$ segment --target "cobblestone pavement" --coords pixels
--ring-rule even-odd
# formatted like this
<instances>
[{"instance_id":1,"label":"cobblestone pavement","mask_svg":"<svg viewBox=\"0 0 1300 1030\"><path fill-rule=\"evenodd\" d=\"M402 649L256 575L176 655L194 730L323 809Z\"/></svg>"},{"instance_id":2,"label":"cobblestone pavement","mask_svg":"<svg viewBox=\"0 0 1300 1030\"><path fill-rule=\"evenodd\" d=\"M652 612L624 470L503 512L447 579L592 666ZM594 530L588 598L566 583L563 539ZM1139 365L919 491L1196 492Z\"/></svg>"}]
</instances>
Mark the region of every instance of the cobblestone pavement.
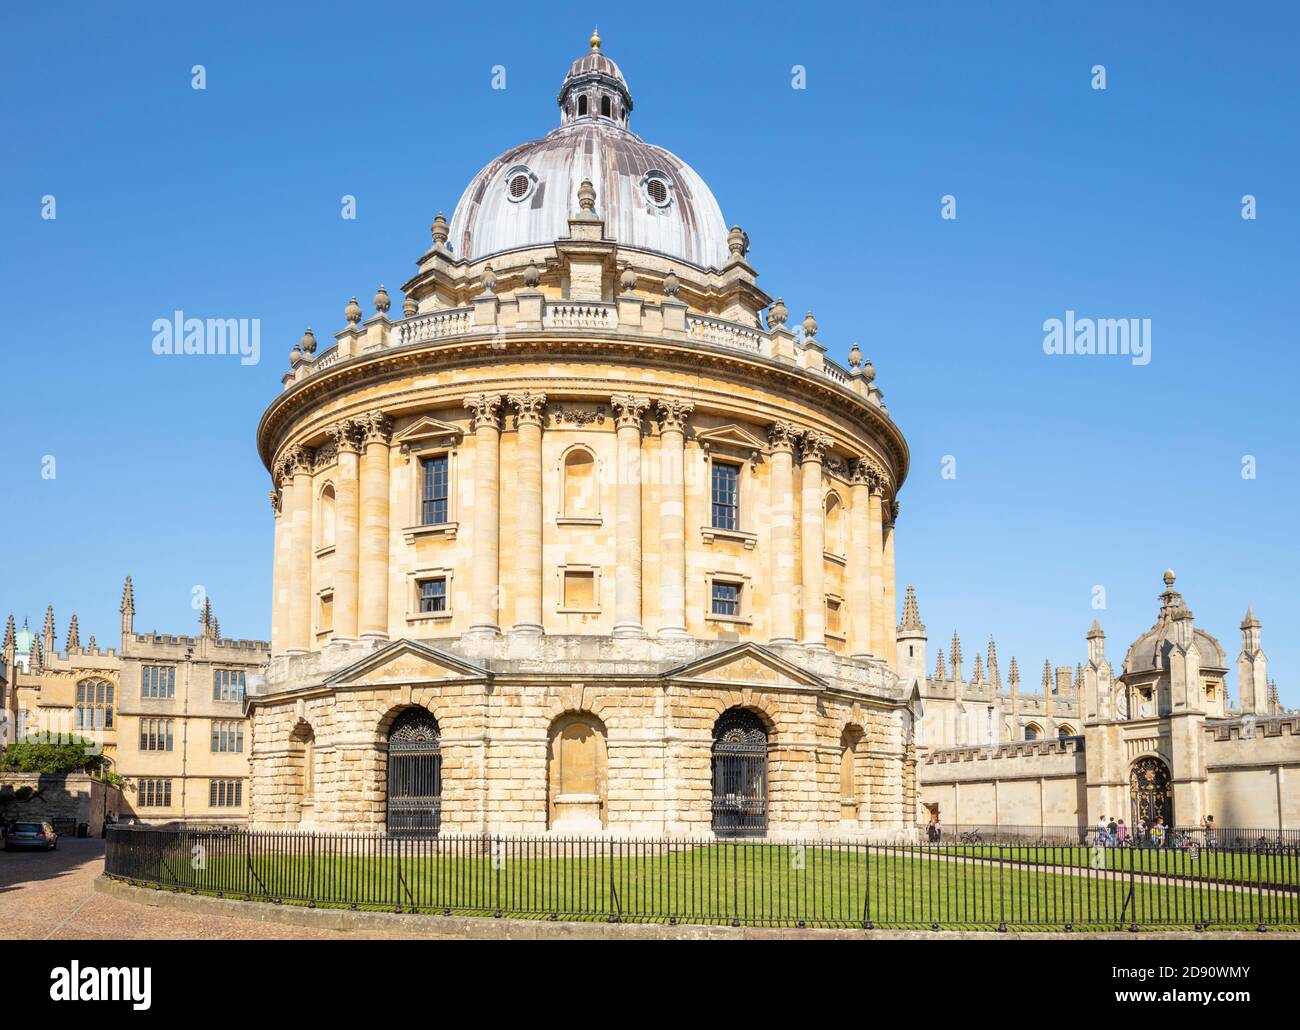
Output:
<instances>
[{"instance_id":1,"label":"cobblestone pavement","mask_svg":"<svg viewBox=\"0 0 1300 1030\"><path fill-rule=\"evenodd\" d=\"M0 939L350 939L418 936L411 934L386 934L374 932L351 932L275 924L223 916L170 910L119 900L94 892L92 884L103 868L104 840L63 839L54 852L0 852Z\"/></svg>"}]
</instances>

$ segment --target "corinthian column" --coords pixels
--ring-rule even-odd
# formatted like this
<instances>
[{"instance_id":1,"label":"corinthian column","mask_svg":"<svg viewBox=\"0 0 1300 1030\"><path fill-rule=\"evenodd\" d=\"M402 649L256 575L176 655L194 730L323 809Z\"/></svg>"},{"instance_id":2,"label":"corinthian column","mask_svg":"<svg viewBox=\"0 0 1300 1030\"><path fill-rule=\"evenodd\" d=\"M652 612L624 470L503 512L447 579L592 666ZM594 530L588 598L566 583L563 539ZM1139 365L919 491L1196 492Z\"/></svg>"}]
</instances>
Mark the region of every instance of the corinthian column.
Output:
<instances>
[{"instance_id":1,"label":"corinthian column","mask_svg":"<svg viewBox=\"0 0 1300 1030\"><path fill-rule=\"evenodd\" d=\"M282 653L286 646L288 581L288 544L290 536L287 516L282 513L287 511L291 486L287 478L281 487L278 465L273 475L278 487L269 494L273 511L274 525L273 581L272 600L272 631L271 652L274 656Z\"/></svg>"},{"instance_id":2,"label":"corinthian column","mask_svg":"<svg viewBox=\"0 0 1300 1030\"><path fill-rule=\"evenodd\" d=\"M882 502L883 474L878 470L871 483L868 539L869 549L871 633L871 651L878 658L885 658L887 653L885 626Z\"/></svg>"},{"instance_id":3,"label":"corinthian column","mask_svg":"<svg viewBox=\"0 0 1300 1030\"><path fill-rule=\"evenodd\" d=\"M660 545L660 636L681 637L686 635L685 612L685 517L684 454L685 422L695 406L690 402L671 398L657 401L662 421L660 441L661 468Z\"/></svg>"},{"instance_id":4,"label":"corinthian column","mask_svg":"<svg viewBox=\"0 0 1300 1030\"><path fill-rule=\"evenodd\" d=\"M793 448L800 431L789 422L776 422L767 428L771 451L770 460L771 515L770 542L772 553L770 605L770 642L774 644L794 644L796 639L794 588L795 581Z\"/></svg>"},{"instance_id":5,"label":"corinthian column","mask_svg":"<svg viewBox=\"0 0 1300 1030\"><path fill-rule=\"evenodd\" d=\"M360 514L359 563L359 633L364 638L382 640L388 638L389 480L391 419L379 410L367 413L360 421L363 428L363 452L360 459L360 475L359 510Z\"/></svg>"},{"instance_id":6,"label":"corinthian column","mask_svg":"<svg viewBox=\"0 0 1300 1030\"><path fill-rule=\"evenodd\" d=\"M517 411L518 446L515 486L517 497L515 619L513 631L539 634L543 631L542 612L542 539L543 513L542 478L542 421L546 398L544 394L523 392L509 395L507 400Z\"/></svg>"},{"instance_id":7,"label":"corinthian column","mask_svg":"<svg viewBox=\"0 0 1300 1030\"><path fill-rule=\"evenodd\" d=\"M312 449L295 445L286 454L285 462L292 479L290 518L291 534L289 556L288 612L289 616L286 650L295 654L310 650L311 620L312 501L311 467L314 455Z\"/></svg>"},{"instance_id":8,"label":"corinthian column","mask_svg":"<svg viewBox=\"0 0 1300 1030\"><path fill-rule=\"evenodd\" d=\"M883 537L883 604L886 616L885 637L887 659L892 669L897 667L897 648L896 625L897 616L896 597L894 539L894 526L898 511L898 502L892 499L881 508L884 516Z\"/></svg>"},{"instance_id":9,"label":"corinthian column","mask_svg":"<svg viewBox=\"0 0 1300 1030\"><path fill-rule=\"evenodd\" d=\"M616 579L614 636L625 637L644 635L641 618L642 564L641 517L641 458L640 447L642 415L651 403L648 397L624 394L611 396L611 404L616 415L617 434Z\"/></svg>"},{"instance_id":10,"label":"corinthian column","mask_svg":"<svg viewBox=\"0 0 1300 1030\"><path fill-rule=\"evenodd\" d=\"M355 641L358 633L360 489L360 439L364 426L353 419L345 419L331 426L329 431L337 447L337 479L335 483L335 536L333 616L333 641Z\"/></svg>"},{"instance_id":11,"label":"corinthian column","mask_svg":"<svg viewBox=\"0 0 1300 1030\"><path fill-rule=\"evenodd\" d=\"M831 441L826 435L810 430L804 433L801 441L802 461L802 515L803 645L810 647L825 648L825 586L824 553L825 549L823 483L822 463L825 450Z\"/></svg>"},{"instance_id":12,"label":"corinthian column","mask_svg":"<svg viewBox=\"0 0 1300 1030\"><path fill-rule=\"evenodd\" d=\"M857 658L872 654L872 624L870 581L870 489L871 465L868 459L862 458L855 463L850 491L850 515L851 545L847 558L847 567L850 640L850 653Z\"/></svg>"},{"instance_id":13,"label":"corinthian column","mask_svg":"<svg viewBox=\"0 0 1300 1030\"><path fill-rule=\"evenodd\" d=\"M498 393L468 396L463 403L471 412L471 424L475 437L475 470L473 496L473 529L472 548L470 633L495 634L500 633L497 621L497 602L499 587L499 492L500 488L499 443L500 432L498 412L503 398Z\"/></svg>"}]
</instances>

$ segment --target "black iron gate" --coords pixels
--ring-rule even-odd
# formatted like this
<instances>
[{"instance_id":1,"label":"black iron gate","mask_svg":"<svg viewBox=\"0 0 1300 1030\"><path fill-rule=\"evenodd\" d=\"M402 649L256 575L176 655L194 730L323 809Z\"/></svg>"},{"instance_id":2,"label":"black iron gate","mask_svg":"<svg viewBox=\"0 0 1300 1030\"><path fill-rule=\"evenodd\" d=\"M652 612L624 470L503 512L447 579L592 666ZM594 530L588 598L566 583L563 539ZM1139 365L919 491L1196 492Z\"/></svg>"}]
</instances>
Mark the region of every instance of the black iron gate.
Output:
<instances>
[{"instance_id":1,"label":"black iron gate","mask_svg":"<svg viewBox=\"0 0 1300 1030\"><path fill-rule=\"evenodd\" d=\"M413 708L401 713L394 722L389 734L387 784L387 829L390 835L405 837L432 837L438 834L440 826L441 784L441 758L439 729L436 719L425 708Z\"/></svg>"},{"instance_id":2,"label":"black iron gate","mask_svg":"<svg viewBox=\"0 0 1300 1030\"><path fill-rule=\"evenodd\" d=\"M1155 825L1158 819L1163 819L1166 827L1173 826L1173 790L1168 768L1163 761L1154 757L1146 757L1134 762L1130 774L1130 786L1132 830L1136 832L1143 822L1149 828Z\"/></svg>"},{"instance_id":3,"label":"black iron gate","mask_svg":"<svg viewBox=\"0 0 1300 1030\"><path fill-rule=\"evenodd\" d=\"M712 828L716 834L728 836L761 836L767 831L767 732L760 719L754 713L741 709L730 709L722 714L715 725L712 753Z\"/></svg>"}]
</instances>

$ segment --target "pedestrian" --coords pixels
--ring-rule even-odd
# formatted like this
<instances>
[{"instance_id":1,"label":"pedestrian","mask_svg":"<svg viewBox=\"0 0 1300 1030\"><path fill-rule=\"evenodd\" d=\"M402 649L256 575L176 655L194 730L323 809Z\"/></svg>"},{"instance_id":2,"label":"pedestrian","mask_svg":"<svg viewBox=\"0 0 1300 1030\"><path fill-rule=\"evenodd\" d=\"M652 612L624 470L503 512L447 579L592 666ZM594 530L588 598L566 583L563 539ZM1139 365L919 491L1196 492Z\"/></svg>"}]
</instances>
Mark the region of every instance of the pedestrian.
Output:
<instances>
[{"instance_id":1,"label":"pedestrian","mask_svg":"<svg viewBox=\"0 0 1300 1030\"><path fill-rule=\"evenodd\" d=\"M1158 817L1155 825L1152 830L1153 843L1155 848L1159 849L1163 849L1165 845L1166 830L1163 817Z\"/></svg>"},{"instance_id":2,"label":"pedestrian","mask_svg":"<svg viewBox=\"0 0 1300 1030\"><path fill-rule=\"evenodd\" d=\"M934 839L935 843L939 843L941 840L942 829L941 824L941 819L938 814L936 814L933 825L934 829Z\"/></svg>"},{"instance_id":3,"label":"pedestrian","mask_svg":"<svg viewBox=\"0 0 1300 1030\"><path fill-rule=\"evenodd\" d=\"M1214 818L1213 815L1206 815L1202 822L1202 828L1204 835L1204 846L1211 849L1217 847Z\"/></svg>"},{"instance_id":4,"label":"pedestrian","mask_svg":"<svg viewBox=\"0 0 1300 1030\"><path fill-rule=\"evenodd\" d=\"M1148 840L1148 824L1144 817L1139 819L1138 828L1138 834L1136 843L1138 847L1146 847Z\"/></svg>"},{"instance_id":5,"label":"pedestrian","mask_svg":"<svg viewBox=\"0 0 1300 1030\"><path fill-rule=\"evenodd\" d=\"M1096 829L1097 833L1096 840L1098 844L1105 846L1109 844L1109 837L1107 817L1103 815L1099 817Z\"/></svg>"},{"instance_id":6,"label":"pedestrian","mask_svg":"<svg viewBox=\"0 0 1300 1030\"><path fill-rule=\"evenodd\" d=\"M1128 840L1128 829L1122 818L1117 821L1116 838L1117 844L1122 847L1126 845Z\"/></svg>"},{"instance_id":7,"label":"pedestrian","mask_svg":"<svg viewBox=\"0 0 1300 1030\"><path fill-rule=\"evenodd\" d=\"M1116 821L1113 817L1109 819L1107 826L1108 836L1111 846L1114 846L1117 842L1118 826Z\"/></svg>"}]
</instances>

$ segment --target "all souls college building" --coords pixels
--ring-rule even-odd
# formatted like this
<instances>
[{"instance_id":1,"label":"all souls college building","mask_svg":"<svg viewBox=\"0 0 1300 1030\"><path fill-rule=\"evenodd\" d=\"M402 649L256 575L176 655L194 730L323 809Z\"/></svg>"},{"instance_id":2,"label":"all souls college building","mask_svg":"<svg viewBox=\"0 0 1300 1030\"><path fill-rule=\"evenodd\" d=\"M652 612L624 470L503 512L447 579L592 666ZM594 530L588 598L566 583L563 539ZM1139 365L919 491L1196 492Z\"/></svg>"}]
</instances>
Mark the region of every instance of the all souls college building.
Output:
<instances>
[{"instance_id":1,"label":"all souls college building","mask_svg":"<svg viewBox=\"0 0 1300 1030\"><path fill-rule=\"evenodd\" d=\"M1089 633L1087 664L1045 673L1043 694L1020 693L1014 658L1006 694L993 645L966 680L959 642L928 676L925 629L910 591L899 622L894 566L897 494L908 472L908 448L855 344L844 368L828 358L811 312L793 330L785 304L759 288L745 232L726 223L710 189L685 162L632 133L633 94L595 35L560 86L558 127L495 158L469 182L449 222L439 213L397 316L382 285L367 319L354 297L334 346L319 352L310 329L293 351L283 390L261 419L257 445L273 480L275 547L272 652L265 683L248 697L251 820L258 828L350 831L825 835L898 834L932 810L946 821L1073 825L1132 810L1188 823L1212 811L1241 825L1300 825L1295 787L1300 725L1270 697L1257 620L1243 623L1240 709L1228 706L1223 649L1196 627L1169 574L1157 622L1113 675L1099 626Z\"/></svg>"}]
</instances>

